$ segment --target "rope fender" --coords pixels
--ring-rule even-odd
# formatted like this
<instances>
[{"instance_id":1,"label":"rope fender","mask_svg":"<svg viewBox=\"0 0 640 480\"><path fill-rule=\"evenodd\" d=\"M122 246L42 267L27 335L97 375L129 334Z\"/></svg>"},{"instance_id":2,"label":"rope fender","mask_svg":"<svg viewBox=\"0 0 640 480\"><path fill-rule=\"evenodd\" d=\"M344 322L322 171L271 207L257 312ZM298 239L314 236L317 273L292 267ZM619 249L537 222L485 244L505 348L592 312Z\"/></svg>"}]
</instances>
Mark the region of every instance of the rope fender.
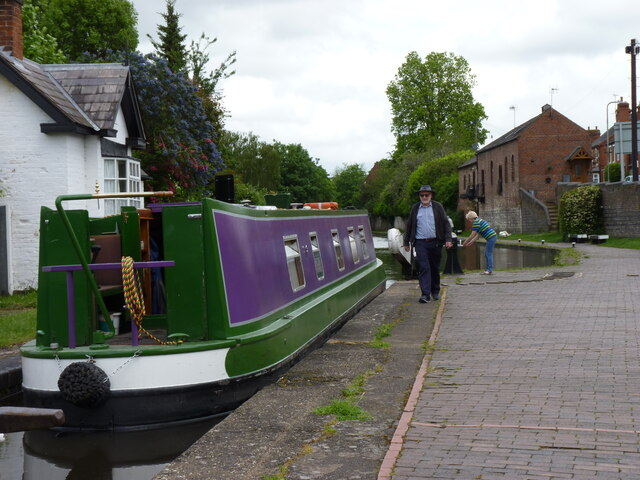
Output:
<instances>
[{"instance_id":1,"label":"rope fender","mask_svg":"<svg viewBox=\"0 0 640 480\"><path fill-rule=\"evenodd\" d=\"M62 372L58 380L58 387L64 399L73 404L82 407L95 407L104 402L109 395L110 391L110 382L106 373L92 362L74 362L66 367Z\"/></svg>"}]
</instances>

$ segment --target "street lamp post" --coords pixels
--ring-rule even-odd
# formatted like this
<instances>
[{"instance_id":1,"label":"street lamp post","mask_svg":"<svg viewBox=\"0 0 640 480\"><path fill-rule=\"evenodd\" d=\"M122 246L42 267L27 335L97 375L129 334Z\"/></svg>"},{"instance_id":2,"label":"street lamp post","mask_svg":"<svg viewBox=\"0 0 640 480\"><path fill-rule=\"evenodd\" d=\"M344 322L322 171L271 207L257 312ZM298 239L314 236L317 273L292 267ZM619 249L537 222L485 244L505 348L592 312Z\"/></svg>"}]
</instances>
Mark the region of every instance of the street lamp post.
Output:
<instances>
[{"instance_id":1,"label":"street lamp post","mask_svg":"<svg viewBox=\"0 0 640 480\"><path fill-rule=\"evenodd\" d=\"M637 157L638 153L637 138L637 117L636 94L636 56L640 51L640 45L636 44L636 40L632 38L630 45L625 48L625 52L631 55L631 101L632 105L631 112L631 148L632 152L631 156L632 176L632 180L637 183L638 180L638 172Z\"/></svg>"},{"instance_id":2,"label":"street lamp post","mask_svg":"<svg viewBox=\"0 0 640 480\"><path fill-rule=\"evenodd\" d=\"M610 139L609 130L609 116L608 109L611 104L617 104L621 102L621 100L616 100L608 103L606 109L606 153L607 157L605 170L611 162L610 148L610 144L609 139ZM608 178L604 178L605 182L609 180ZM622 174L622 169L620 173ZM623 179L622 175L621 179Z\"/></svg>"}]
</instances>

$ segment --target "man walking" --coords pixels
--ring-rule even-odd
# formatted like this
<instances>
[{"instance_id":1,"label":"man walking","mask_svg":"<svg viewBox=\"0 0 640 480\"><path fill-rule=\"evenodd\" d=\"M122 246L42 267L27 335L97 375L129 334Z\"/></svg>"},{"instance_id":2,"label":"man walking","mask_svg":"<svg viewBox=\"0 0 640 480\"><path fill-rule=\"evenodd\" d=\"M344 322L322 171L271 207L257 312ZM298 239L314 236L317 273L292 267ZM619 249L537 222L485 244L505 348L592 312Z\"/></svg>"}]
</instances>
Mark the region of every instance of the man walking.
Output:
<instances>
[{"instance_id":1,"label":"man walking","mask_svg":"<svg viewBox=\"0 0 640 480\"><path fill-rule=\"evenodd\" d=\"M441 261L443 244L448 248L453 247L452 238L452 230L444 208L440 203L433 200L433 191L429 185L423 185L418 192L420 201L414 204L411 208L403 241L405 250L409 252L412 244L415 249L419 272L418 278L421 290L420 303L427 303L430 299L438 300L440 292L440 275L439 270Z\"/></svg>"}]
</instances>

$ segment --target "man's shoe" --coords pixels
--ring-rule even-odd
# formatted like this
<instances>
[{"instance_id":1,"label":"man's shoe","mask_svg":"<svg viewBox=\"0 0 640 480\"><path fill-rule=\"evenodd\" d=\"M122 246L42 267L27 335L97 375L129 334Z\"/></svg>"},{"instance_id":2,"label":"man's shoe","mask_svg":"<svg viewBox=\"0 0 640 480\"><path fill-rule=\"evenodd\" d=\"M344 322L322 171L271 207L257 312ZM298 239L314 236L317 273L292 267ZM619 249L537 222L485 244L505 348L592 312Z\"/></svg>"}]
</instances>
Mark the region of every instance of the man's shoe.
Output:
<instances>
[{"instance_id":1,"label":"man's shoe","mask_svg":"<svg viewBox=\"0 0 640 480\"><path fill-rule=\"evenodd\" d=\"M419 303L427 303L429 302L429 298L428 296L422 295L419 299Z\"/></svg>"},{"instance_id":2,"label":"man's shoe","mask_svg":"<svg viewBox=\"0 0 640 480\"><path fill-rule=\"evenodd\" d=\"M434 301L439 299L439 294L437 293L433 293L432 292L431 297Z\"/></svg>"}]
</instances>

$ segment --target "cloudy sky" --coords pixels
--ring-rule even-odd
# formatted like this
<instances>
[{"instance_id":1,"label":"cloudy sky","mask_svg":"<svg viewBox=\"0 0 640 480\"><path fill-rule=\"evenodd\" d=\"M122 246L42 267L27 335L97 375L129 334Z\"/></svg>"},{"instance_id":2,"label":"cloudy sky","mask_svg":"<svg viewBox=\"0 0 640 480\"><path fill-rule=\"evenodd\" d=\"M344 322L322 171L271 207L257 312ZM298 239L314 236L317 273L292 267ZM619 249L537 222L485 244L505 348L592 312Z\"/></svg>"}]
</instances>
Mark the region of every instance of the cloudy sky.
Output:
<instances>
[{"instance_id":1,"label":"cloudy sky","mask_svg":"<svg viewBox=\"0 0 640 480\"><path fill-rule=\"evenodd\" d=\"M483 125L494 139L539 113L543 104L549 104L582 127L606 129L608 103L622 96L630 102L631 91L630 56L624 52L632 37L640 41L640 11L637 0L490 0L483 2L475 0L440 1L430 0L176 0L176 11L182 14L181 25L189 40L197 40L202 33L219 40L210 50L215 67L232 51L236 51L236 74L222 83L225 108L231 113L226 126L232 131L252 132L266 142L300 143L330 174L344 164L360 163L366 170L394 149L389 103L385 91L410 51L416 51L423 58L430 52L451 52L466 59L477 79L473 97L483 105L489 118ZM164 21L159 14L167 9L163 0L132 0L139 14L140 48L145 53L153 50L145 34L157 37L157 25ZM614 123L615 104L608 107L610 124Z\"/></svg>"}]
</instances>

